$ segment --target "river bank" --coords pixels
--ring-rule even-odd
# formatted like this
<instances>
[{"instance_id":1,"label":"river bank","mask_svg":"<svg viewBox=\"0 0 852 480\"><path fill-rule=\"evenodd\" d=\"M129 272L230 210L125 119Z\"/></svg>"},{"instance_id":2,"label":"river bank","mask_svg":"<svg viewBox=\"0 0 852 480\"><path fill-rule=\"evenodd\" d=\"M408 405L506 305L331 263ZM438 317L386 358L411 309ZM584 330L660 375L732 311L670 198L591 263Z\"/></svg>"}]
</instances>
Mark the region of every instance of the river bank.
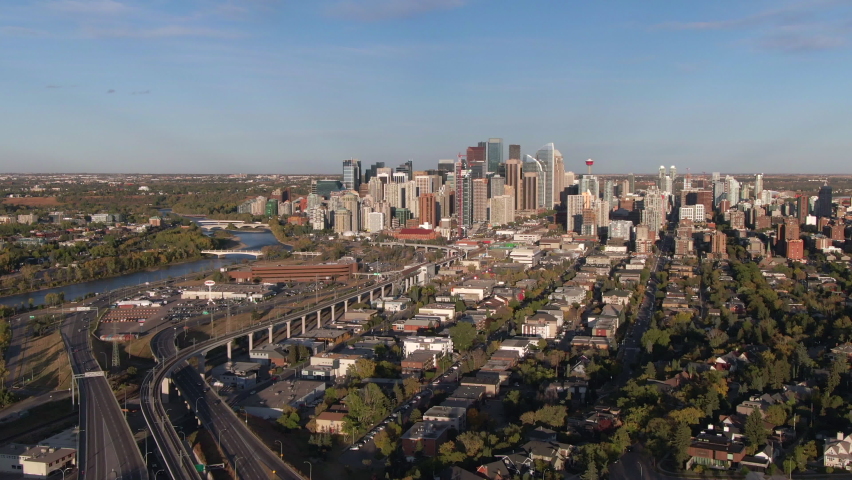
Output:
<instances>
[{"instance_id":1,"label":"river bank","mask_svg":"<svg viewBox=\"0 0 852 480\"><path fill-rule=\"evenodd\" d=\"M176 263L129 272L118 275L61 286L33 290L0 297L0 305L19 308L27 308L32 300L34 306L44 304L46 296L51 293L62 293L67 301L83 297L92 293L108 291L127 286L137 285L172 278L187 277L191 275L196 275L200 272L218 269L248 259L244 256L236 254L225 256L221 258L203 257L197 257ZM258 250L266 246L279 244L277 239L268 232L238 232L232 241L236 242L236 246L228 249L235 250Z\"/></svg>"}]
</instances>

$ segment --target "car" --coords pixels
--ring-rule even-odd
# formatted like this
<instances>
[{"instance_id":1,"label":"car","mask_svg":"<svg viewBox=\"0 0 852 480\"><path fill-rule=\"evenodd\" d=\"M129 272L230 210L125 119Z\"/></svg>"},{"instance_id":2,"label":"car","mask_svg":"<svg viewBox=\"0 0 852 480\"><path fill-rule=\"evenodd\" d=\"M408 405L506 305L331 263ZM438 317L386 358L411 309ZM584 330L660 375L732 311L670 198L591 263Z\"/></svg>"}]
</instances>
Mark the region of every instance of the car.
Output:
<instances>
[{"instance_id":1,"label":"car","mask_svg":"<svg viewBox=\"0 0 852 480\"><path fill-rule=\"evenodd\" d=\"M256 390L252 390L251 392L250 390L250 394L252 394L252 395L257 393Z\"/></svg>"},{"instance_id":2,"label":"car","mask_svg":"<svg viewBox=\"0 0 852 480\"><path fill-rule=\"evenodd\" d=\"M354 451L356 451L360 449L359 445L356 444L349 447L349 450Z\"/></svg>"}]
</instances>

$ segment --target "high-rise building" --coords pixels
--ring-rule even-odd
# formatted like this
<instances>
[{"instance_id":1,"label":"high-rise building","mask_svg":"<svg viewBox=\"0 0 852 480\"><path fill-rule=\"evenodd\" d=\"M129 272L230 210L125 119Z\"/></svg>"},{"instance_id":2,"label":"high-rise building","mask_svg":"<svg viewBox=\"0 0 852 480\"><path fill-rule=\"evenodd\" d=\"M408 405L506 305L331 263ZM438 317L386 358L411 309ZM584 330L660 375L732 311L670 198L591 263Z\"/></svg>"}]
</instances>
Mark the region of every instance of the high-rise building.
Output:
<instances>
[{"instance_id":1,"label":"high-rise building","mask_svg":"<svg viewBox=\"0 0 852 480\"><path fill-rule=\"evenodd\" d=\"M419 204L419 216L421 224L427 223L434 229L437 225L438 220L437 209L437 203L435 195L432 193L427 193L420 196L418 200Z\"/></svg>"},{"instance_id":2,"label":"high-rise building","mask_svg":"<svg viewBox=\"0 0 852 480\"><path fill-rule=\"evenodd\" d=\"M594 175L583 174L581 178L580 183L579 189L581 194L585 192L589 192L593 197L598 198L600 197L600 184L598 178Z\"/></svg>"},{"instance_id":3,"label":"high-rise building","mask_svg":"<svg viewBox=\"0 0 852 480\"><path fill-rule=\"evenodd\" d=\"M356 159L348 159L343 161L343 188L349 190L358 190L361 183L361 168L360 161Z\"/></svg>"},{"instance_id":4,"label":"high-rise building","mask_svg":"<svg viewBox=\"0 0 852 480\"><path fill-rule=\"evenodd\" d=\"M829 218L833 216L832 193L832 187L826 183L819 189L816 213L818 217L822 217Z\"/></svg>"},{"instance_id":5,"label":"high-rise building","mask_svg":"<svg viewBox=\"0 0 852 480\"><path fill-rule=\"evenodd\" d=\"M455 160L451 159L438 159L438 171L445 174L451 172L453 172L454 168Z\"/></svg>"},{"instance_id":6,"label":"high-rise building","mask_svg":"<svg viewBox=\"0 0 852 480\"><path fill-rule=\"evenodd\" d=\"M809 214L809 197L803 194L802 194L797 197L797 210L798 220L800 224L804 224L807 222L807 218Z\"/></svg>"},{"instance_id":7,"label":"high-rise building","mask_svg":"<svg viewBox=\"0 0 852 480\"><path fill-rule=\"evenodd\" d=\"M754 190L754 194L756 199L760 199L763 191L763 174L756 174L755 179Z\"/></svg>"},{"instance_id":8,"label":"high-rise building","mask_svg":"<svg viewBox=\"0 0 852 480\"><path fill-rule=\"evenodd\" d=\"M563 190L572 186L573 186L576 180L576 176L574 172L572 171L568 171L564 173L563 186Z\"/></svg>"},{"instance_id":9,"label":"high-rise building","mask_svg":"<svg viewBox=\"0 0 852 480\"><path fill-rule=\"evenodd\" d=\"M586 236L597 236L598 232L598 211L594 208L585 208L582 213L582 224L580 234Z\"/></svg>"},{"instance_id":10,"label":"high-rise building","mask_svg":"<svg viewBox=\"0 0 852 480\"><path fill-rule=\"evenodd\" d=\"M736 205L740 200L740 184L734 177L729 175L725 179L725 190L727 194L727 198L732 206Z\"/></svg>"},{"instance_id":11,"label":"high-rise building","mask_svg":"<svg viewBox=\"0 0 852 480\"><path fill-rule=\"evenodd\" d=\"M404 173L406 177L406 181L412 179L413 173L413 160L409 160L397 167L396 172Z\"/></svg>"},{"instance_id":12,"label":"high-rise building","mask_svg":"<svg viewBox=\"0 0 852 480\"><path fill-rule=\"evenodd\" d=\"M665 184L666 170L665 166L661 165L659 169L657 186L661 191L665 191Z\"/></svg>"},{"instance_id":13,"label":"high-rise building","mask_svg":"<svg viewBox=\"0 0 852 480\"><path fill-rule=\"evenodd\" d=\"M548 143L538 150L536 154L536 159L540 164L539 193L539 205L550 210L554 206L559 194L556 190L564 179L564 166L562 154L556 149L553 143ZM554 178L557 172L560 177L558 183Z\"/></svg>"},{"instance_id":14,"label":"high-rise building","mask_svg":"<svg viewBox=\"0 0 852 480\"><path fill-rule=\"evenodd\" d=\"M503 142L502 138L490 138L487 143L487 149L486 153L487 161L487 173L497 173L499 167L503 162Z\"/></svg>"},{"instance_id":15,"label":"high-rise building","mask_svg":"<svg viewBox=\"0 0 852 480\"><path fill-rule=\"evenodd\" d=\"M521 205L523 199L522 194L523 175L522 168L522 162L518 159L510 158L505 164L505 184L512 188L512 194L515 202L514 206L516 210L521 210L524 208Z\"/></svg>"},{"instance_id":16,"label":"high-rise building","mask_svg":"<svg viewBox=\"0 0 852 480\"><path fill-rule=\"evenodd\" d=\"M505 194L505 179L500 176L493 176L488 178L488 187L489 185L488 197L491 198Z\"/></svg>"},{"instance_id":17,"label":"high-rise building","mask_svg":"<svg viewBox=\"0 0 852 480\"><path fill-rule=\"evenodd\" d=\"M515 221L514 198L508 195L499 195L490 199L491 205L491 217L490 222L492 226L498 226L508 224Z\"/></svg>"},{"instance_id":18,"label":"high-rise building","mask_svg":"<svg viewBox=\"0 0 852 480\"><path fill-rule=\"evenodd\" d=\"M539 196L538 192L539 186L539 177L538 172L532 171L533 172L524 171L523 176L523 181L521 189L522 197L521 210L537 210Z\"/></svg>"},{"instance_id":19,"label":"high-rise building","mask_svg":"<svg viewBox=\"0 0 852 480\"><path fill-rule=\"evenodd\" d=\"M480 165L485 163L486 159L486 153L487 148L483 141L479 146L475 147L467 147L467 153L466 158L468 169L473 165Z\"/></svg>"},{"instance_id":20,"label":"high-rise building","mask_svg":"<svg viewBox=\"0 0 852 480\"><path fill-rule=\"evenodd\" d=\"M364 175L362 179L362 183L368 183L371 179L376 177L378 172L378 168L385 168L385 162L377 162L372 165L366 170L364 171Z\"/></svg>"},{"instance_id":21,"label":"high-rise building","mask_svg":"<svg viewBox=\"0 0 852 480\"><path fill-rule=\"evenodd\" d=\"M461 193L461 198L462 202L460 212L462 221L460 225L467 226L471 226L474 222L474 181L469 171L460 178L462 192Z\"/></svg>"},{"instance_id":22,"label":"high-rise building","mask_svg":"<svg viewBox=\"0 0 852 480\"><path fill-rule=\"evenodd\" d=\"M521 158L521 152L520 145L514 144L510 144L509 147L509 157L507 158L511 159L520 160Z\"/></svg>"},{"instance_id":23,"label":"high-rise building","mask_svg":"<svg viewBox=\"0 0 852 480\"><path fill-rule=\"evenodd\" d=\"M344 208L334 210L334 223L333 227L335 233L341 234L349 231L353 231L352 224L352 215L350 211Z\"/></svg>"},{"instance_id":24,"label":"high-rise building","mask_svg":"<svg viewBox=\"0 0 852 480\"><path fill-rule=\"evenodd\" d=\"M711 253L714 258L727 258L727 235L720 231L716 231L711 234Z\"/></svg>"},{"instance_id":25,"label":"high-rise building","mask_svg":"<svg viewBox=\"0 0 852 480\"><path fill-rule=\"evenodd\" d=\"M607 179L604 184L603 199L611 205L612 205L613 201L613 191L614 187L613 180Z\"/></svg>"},{"instance_id":26,"label":"high-rise building","mask_svg":"<svg viewBox=\"0 0 852 480\"><path fill-rule=\"evenodd\" d=\"M368 195L372 197L374 201L379 202L384 201L384 190L385 186L378 177L372 177L367 184L368 186Z\"/></svg>"},{"instance_id":27,"label":"high-rise building","mask_svg":"<svg viewBox=\"0 0 852 480\"><path fill-rule=\"evenodd\" d=\"M384 228L384 213L375 211L368 214L367 231L371 233L376 233L381 232Z\"/></svg>"},{"instance_id":28,"label":"high-rise building","mask_svg":"<svg viewBox=\"0 0 852 480\"><path fill-rule=\"evenodd\" d=\"M488 221L488 179L482 178L472 179L473 185L473 222L475 223Z\"/></svg>"},{"instance_id":29,"label":"high-rise building","mask_svg":"<svg viewBox=\"0 0 852 480\"><path fill-rule=\"evenodd\" d=\"M635 192L635 175L631 172L628 176L629 186L629 190L630 191L626 192L631 194Z\"/></svg>"},{"instance_id":30,"label":"high-rise building","mask_svg":"<svg viewBox=\"0 0 852 480\"><path fill-rule=\"evenodd\" d=\"M609 222L608 235L608 239L621 239L629 242L633 225L631 221L627 220L613 220Z\"/></svg>"}]
</instances>

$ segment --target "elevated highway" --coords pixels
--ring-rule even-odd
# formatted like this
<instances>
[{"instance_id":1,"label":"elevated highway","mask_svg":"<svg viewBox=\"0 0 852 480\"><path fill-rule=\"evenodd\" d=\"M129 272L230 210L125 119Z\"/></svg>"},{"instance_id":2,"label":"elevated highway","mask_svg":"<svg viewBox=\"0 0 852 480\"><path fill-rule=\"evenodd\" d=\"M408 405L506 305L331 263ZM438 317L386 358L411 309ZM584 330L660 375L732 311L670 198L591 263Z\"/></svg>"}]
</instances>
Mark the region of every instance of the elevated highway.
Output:
<instances>
[{"instance_id":1,"label":"elevated highway","mask_svg":"<svg viewBox=\"0 0 852 480\"><path fill-rule=\"evenodd\" d=\"M430 263L421 263L404 269L397 274L377 279L367 286L348 288L334 293L334 297L295 312L241 329L178 351L174 345L178 329L165 329L152 338L152 350L159 364L147 377L140 392L143 414L172 479L198 479L185 444L181 440L170 421L163 406L163 396L176 386L189 408L194 412L200 423L221 441L221 447L231 466L237 470L237 477L241 479L267 479L302 480L302 476L265 446L242 422L238 416L211 391L207 391L203 376L205 354L215 348L226 344L228 357L231 358L231 345L235 339L247 336L250 350L258 333L272 341L276 330L285 331L288 339L297 327L304 333L314 325L319 329L322 325L323 311L330 311L332 319L340 306L346 311L349 305L402 290L423 281L423 269ZM451 247L427 245L447 252L448 256L434 263L439 266L448 265L460 259L464 254ZM187 361L193 357L197 358L198 370ZM400 243L391 243L385 245L414 246Z\"/></svg>"}]
</instances>

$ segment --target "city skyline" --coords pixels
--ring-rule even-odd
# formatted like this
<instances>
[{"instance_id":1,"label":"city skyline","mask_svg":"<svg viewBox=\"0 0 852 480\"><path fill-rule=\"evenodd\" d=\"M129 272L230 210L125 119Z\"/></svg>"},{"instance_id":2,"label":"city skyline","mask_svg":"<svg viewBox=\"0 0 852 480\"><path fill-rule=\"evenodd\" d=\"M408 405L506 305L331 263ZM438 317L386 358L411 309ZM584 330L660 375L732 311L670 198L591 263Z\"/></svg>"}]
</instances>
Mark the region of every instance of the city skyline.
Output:
<instances>
[{"instance_id":1,"label":"city skyline","mask_svg":"<svg viewBox=\"0 0 852 480\"><path fill-rule=\"evenodd\" d=\"M711 162L714 170L739 173L842 173L848 147L845 90L849 37L850 5L836 2L758 2L724 5L621 2L604 6L546 2L534 6L472 0L375 0L298 3L272 2L188 2L172 5L113 0L59 0L21 3L5 8L0 20L0 54L4 55L3 101L6 112L0 124L8 139L0 147L0 170L7 172L318 173L338 171L342 158L396 165L412 158L416 169L428 168L478 142L502 138L502 160L508 159L506 144L520 144L524 156L551 142L564 154L566 169L579 172L586 157L596 159L596 173L653 172L659 164L676 164L695 173ZM522 28L542 18L560 19L553 29Z\"/></svg>"}]
</instances>

